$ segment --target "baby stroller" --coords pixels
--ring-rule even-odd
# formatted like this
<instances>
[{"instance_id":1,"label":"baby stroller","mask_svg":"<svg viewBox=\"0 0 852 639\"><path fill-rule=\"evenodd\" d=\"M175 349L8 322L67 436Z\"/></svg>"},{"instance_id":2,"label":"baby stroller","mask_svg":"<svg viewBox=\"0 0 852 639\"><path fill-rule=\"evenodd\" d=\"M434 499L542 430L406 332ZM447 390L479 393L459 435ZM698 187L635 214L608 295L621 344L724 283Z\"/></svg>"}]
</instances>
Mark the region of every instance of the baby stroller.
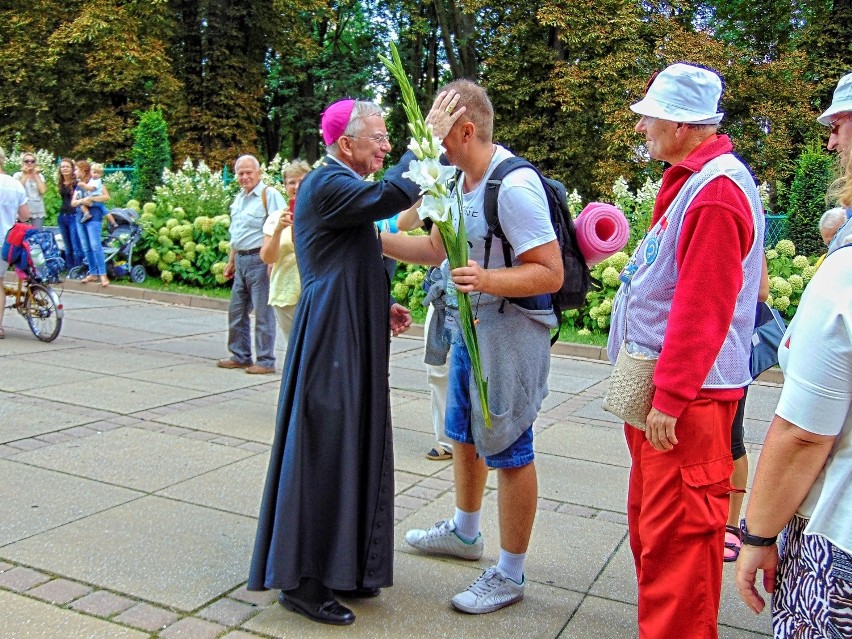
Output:
<instances>
[{"instance_id":1,"label":"baby stroller","mask_svg":"<svg viewBox=\"0 0 852 639\"><path fill-rule=\"evenodd\" d=\"M144 265L139 264L133 265L133 252L142 235L142 229L139 223L139 215L134 209L126 208L116 208L108 212L113 218L116 224L102 241L107 270L107 274L111 277L122 277L129 276L131 281L135 283L142 283L146 278L146 271ZM69 278L77 279L85 276L88 271L88 266L84 264L69 270Z\"/></svg>"}]
</instances>

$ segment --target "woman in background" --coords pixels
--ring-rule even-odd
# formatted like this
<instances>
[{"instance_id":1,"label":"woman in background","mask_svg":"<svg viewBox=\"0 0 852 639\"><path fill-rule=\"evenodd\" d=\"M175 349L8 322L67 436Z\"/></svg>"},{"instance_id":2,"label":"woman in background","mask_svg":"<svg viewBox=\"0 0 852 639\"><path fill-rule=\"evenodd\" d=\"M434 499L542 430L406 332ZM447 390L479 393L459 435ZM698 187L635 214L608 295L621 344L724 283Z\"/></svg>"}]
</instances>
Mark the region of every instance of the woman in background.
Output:
<instances>
[{"instance_id":1,"label":"woman in background","mask_svg":"<svg viewBox=\"0 0 852 639\"><path fill-rule=\"evenodd\" d=\"M276 318L287 343L301 289L301 285L297 264L292 229L292 214L294 210L298 189L305 176L311 170L309 165L300 159L287 165L283 172L283 176L288 203L288 210L271 211L263 227L264 237L260 253L262 261L271 266L269 294L269 303L275 312Z\"/></svg>"},{"instance_id":2,"label":"woman in background","mask_svg":"<svg viewBox=\"0 0 852 639\"><path fill-rule=\"evenodd\" d=\"M101 194L96 196L89 196L78 187L71 201L71 206L76 208L82 205L89 206L92 216L91 220L84 224L81 220L83 213L78 209L76 216L76 226L83 251L87 258L89 273L80 281L84 283L100 281L102 287L108 287L110 282L106 274L105 257L101 241L102 227L102 207L90 206L96 202L105 202L110 198L107 186L103 185ZM76 164L75 174L78 182L87 183L91 176L90 163L84 160L79 160Z\"/></svg>"},{"instance_id":3,"label":"woman in background","mask_svg":"<svg viewBox=\"0 0 852 639\"><path fill-rule=\"evenodd\" d=\"M71 204L77 182L74 173L74 161L68 158L62 158L58 171L57 181L61 202L58 218L58 225L64 244L66 268L70 269L83 263L84 253L78 233L76 222L76 209Z\"/></svg>"}]
</instances>

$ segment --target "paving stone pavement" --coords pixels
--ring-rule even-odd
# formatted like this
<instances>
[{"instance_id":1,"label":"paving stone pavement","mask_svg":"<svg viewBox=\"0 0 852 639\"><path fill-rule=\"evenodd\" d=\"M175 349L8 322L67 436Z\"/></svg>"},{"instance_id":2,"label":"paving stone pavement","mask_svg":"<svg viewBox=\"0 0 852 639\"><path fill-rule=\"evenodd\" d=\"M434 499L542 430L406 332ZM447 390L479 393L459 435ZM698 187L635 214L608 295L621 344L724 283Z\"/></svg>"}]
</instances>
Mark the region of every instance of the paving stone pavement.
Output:
<instances>
[{"instance_id":1,"label":"paving stone pavement","mask_svg":"<svg viewBox=\"0 0 852 639\"><path fill-rule=\"evenodd\" d=\"M627 536L625 505L629 460L618 421L599 407L609 372L597 349L567 347L553 352L550 381L551 393L535 426L540 498L527 567L528 586L522 603L489 615L473 616L453 612L448 600L497 559L496 476L489 476L483 516L485 556L478 562L422 557L402 541L408 527L423 527L452 514L452 464L424 459L433 441L420 337L413 335L393 339L391 370L396 482L395 585L374 600L348 601L359 618L353 627L341 629L311 623L277 606L275 592L248 592L244 588L273 429L280 375L257 376L215 368L215 360L227 356L223 303L180 296L175 304L140 299L140 290L113 286L107 295L69 282L61 298L67 311L61 336L52 344L37 342L19 316L6 312L6 338L0 346L0 639L142 638L227 639L310 637L504 637L628 639L636 636L636 588ZM738 601L729 564L726 570L719 633L725 639L771 636L768 614L755 617ZM747 442L754 468L779 390L778 384L757 383L747 408ZM279 369L284 360L279 339ZM587 360L564 353L591 355Z\"/></svg>"}]
</instances>

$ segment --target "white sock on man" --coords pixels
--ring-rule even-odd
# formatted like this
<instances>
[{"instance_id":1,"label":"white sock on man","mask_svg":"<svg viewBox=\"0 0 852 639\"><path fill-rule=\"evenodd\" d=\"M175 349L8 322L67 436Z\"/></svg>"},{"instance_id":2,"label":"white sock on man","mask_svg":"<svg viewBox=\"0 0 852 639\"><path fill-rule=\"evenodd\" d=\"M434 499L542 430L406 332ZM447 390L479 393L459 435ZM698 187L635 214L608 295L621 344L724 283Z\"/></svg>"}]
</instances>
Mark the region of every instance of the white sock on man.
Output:
<instances>
[{"instance_id":1,"label":"white sock on man","mask_svg":"<svg viewBox=\"0 0 852 639\"><path fill-rule=\"evenodd\" d=\"M524 569L526 553L516 554L508 552L501 547L497 566L504 574L517 583L523 583L524 577Z\"/></svg>"},{"instance_id":2,"label":"white sock on man","mask_svg":"<svg viewBox=\"0 0 852 639\"><path fill-rule=\"evenodd\" d=\"M472 543L477 537L480 531L480 525L481 511L471 512L466 512L456 508L454 518L454 523L456 528L455 532L462 540L468 543Z\"/></svg>"}]
</instances>

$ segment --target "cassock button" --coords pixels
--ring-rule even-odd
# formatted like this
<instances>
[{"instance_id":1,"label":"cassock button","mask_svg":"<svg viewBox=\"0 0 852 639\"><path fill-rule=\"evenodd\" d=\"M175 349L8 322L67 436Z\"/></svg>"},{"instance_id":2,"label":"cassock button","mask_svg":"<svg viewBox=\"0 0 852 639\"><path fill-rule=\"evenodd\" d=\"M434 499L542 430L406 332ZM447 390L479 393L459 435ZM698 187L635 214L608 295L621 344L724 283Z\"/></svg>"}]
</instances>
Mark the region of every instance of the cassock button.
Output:
<instances>
[{"instance_id":1,"label":"cassock button","mask_svg":"<svg viewBox=\"0 0 852 639\"><path fill-rule=\"evenodd\" d=\"M368 571L368 575L371 576L375 575L374 574L374 571L370 570L372 571Z\"/></svg>"},{"instance_id":2,"label":"cassock button","mask_svg":"<svg viewBox=\"0 0 852 639\"><path fill-rule=\"evenodd\" d=\"M375 560L377 556L374 552L372 555L371 553L371 559Z\"/></svg>"}]
</instances>

